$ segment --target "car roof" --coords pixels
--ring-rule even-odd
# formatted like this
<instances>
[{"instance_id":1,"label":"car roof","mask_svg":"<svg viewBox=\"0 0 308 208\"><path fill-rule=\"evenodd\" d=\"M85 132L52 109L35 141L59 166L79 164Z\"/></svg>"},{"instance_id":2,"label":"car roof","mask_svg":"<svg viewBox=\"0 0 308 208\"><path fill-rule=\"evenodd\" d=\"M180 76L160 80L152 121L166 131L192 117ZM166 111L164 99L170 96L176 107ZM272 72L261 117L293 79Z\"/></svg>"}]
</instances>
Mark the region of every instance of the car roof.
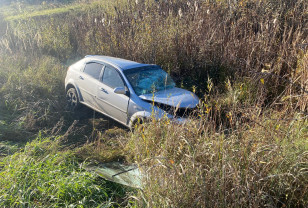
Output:
<instances>
[{"instance_id":1,"label":"car roof","mask_svg":"<svg viewBox=\"0 0 308 208\"><path fill-rule=\"evenodd\" d=\"M120 69L121 70L125 70L129 69L134 68L145 66L149 66L151 64L144 64L128 60L114 57L97 55L88 55L84 57L89 61L93 60L94 61L101 61L114 66Z\"/></svg>"}]
</instances>

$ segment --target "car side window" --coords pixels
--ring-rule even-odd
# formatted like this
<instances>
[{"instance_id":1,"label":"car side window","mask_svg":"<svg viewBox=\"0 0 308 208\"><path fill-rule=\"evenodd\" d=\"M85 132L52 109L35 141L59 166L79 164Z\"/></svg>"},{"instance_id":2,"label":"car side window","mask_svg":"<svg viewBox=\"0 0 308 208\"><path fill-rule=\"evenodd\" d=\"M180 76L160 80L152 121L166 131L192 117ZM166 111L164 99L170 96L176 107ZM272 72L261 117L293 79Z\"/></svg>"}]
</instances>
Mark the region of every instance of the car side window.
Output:
<instances>
[{"instance_id":1,"label":"car side window","mask_svg":"<svg viewBox=\"0 0 308 208\"><path fill-rule=\"evenodd\" d=\"M90 63L87 63L85 67L84 72L85 73L96 79L99 79L100 74L103 67L103 65L97 63L93 63L94 62Z\"/></svg>"},{"instance_id":2,"label":"car side window","mask_svg":"<svg viewBox=\"0 0 308 208\"><path fill-rule=\"evenodd\" d=\"M113 68L109 66L106 66L104 70L103 79L102 77L102 82L112 88L121 87L125 87L124 83L122 79L116 69Z\"/></svg>"}]
</instances>

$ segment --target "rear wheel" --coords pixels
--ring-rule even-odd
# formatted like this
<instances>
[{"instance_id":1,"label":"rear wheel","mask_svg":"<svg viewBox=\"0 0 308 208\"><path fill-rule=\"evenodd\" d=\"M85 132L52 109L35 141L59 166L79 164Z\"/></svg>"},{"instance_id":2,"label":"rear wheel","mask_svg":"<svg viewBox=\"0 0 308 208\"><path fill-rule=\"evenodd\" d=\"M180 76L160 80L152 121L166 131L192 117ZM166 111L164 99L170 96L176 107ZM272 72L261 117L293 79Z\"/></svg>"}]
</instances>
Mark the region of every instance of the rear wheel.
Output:
<instances>
[{"instance_id":1,"label":"rear wheel","mask_svg":"<svg viewBox=\"0 0 308 208\"><path fill-rule=\"evenodd\" d=\"M80 106L80 104L77 92L75 88L69 88L66 93L67 104L69 109L73 111L79 108Z\"/></svg>"}]
</instances>

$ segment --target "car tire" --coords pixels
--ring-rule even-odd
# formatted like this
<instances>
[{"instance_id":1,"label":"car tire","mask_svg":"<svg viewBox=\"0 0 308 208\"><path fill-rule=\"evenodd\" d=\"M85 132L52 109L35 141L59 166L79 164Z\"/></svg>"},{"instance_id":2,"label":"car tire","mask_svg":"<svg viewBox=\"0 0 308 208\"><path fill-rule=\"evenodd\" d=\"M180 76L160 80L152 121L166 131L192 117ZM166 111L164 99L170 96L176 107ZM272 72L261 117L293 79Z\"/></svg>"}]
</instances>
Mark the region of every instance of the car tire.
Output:
<instances>
[{"instance_id":1,"label":"car tire","mask_svg":"<svg viewBox=\"0 0 308 208\"><path fill-rule=\"evenodd\" d=\"M140 118L138 118L134 120L132 125L130 129L133 131L137 130L135 129L140 129L141 127L144 123L144 118L138 117Z\"/></svg>"},{"instance_id":2,"label":"car tire","mask_svg":"<svg viewBox=\"0 0 308 208\"><path fill-rule=\"evenodd\" d=\"M77 110L80 106L79 98L77 92L75 88L72 87L68 89L66 93L67 105L69 109L69 110L73 111Z\"/></svg>"}]
</instances>

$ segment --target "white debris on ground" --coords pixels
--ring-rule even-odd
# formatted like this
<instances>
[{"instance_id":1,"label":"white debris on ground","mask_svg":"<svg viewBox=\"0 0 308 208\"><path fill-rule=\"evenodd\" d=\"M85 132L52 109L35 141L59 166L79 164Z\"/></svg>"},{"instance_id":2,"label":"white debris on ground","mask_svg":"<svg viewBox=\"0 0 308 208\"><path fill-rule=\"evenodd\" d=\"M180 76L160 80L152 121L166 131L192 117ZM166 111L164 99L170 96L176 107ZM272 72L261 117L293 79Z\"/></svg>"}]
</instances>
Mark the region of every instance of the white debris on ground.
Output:
<instances>
[{"instance_id":1,"label":"white debris on ground","mask_svg":"<svg viewBox=\"0 0 308 208\"><path fill-rule=\"evenodd\" d=\"M93 171L99 175L100 176L107 180L118 183L124 185L136 188L142 188L142 175L137 165L134 164L130 165L125 165L121 163L117 162L110 162L112 163L95 164L91 164L86 166L85 169L88 171Z\"/></svg>"}]
</instances>

